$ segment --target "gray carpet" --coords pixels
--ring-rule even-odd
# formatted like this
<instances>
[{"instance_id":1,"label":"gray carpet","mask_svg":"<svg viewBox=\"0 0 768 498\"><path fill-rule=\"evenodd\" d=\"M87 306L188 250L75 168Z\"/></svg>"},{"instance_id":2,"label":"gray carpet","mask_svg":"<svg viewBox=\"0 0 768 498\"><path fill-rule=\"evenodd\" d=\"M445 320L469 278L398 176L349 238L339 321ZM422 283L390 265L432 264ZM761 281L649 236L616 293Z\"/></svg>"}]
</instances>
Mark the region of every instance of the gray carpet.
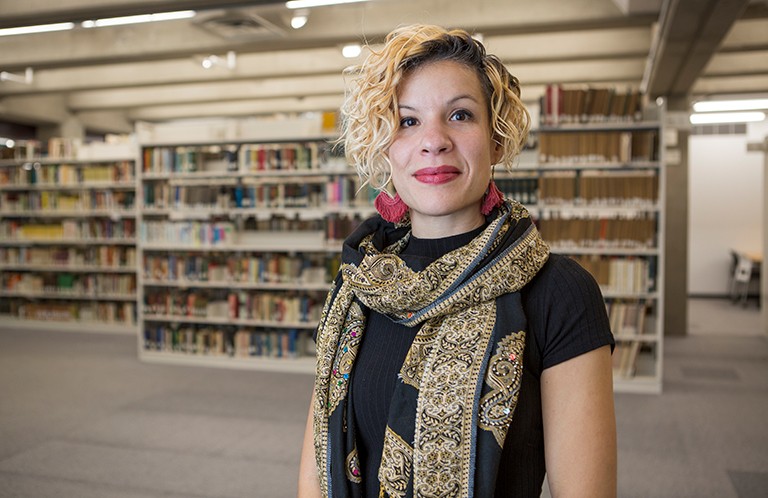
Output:
<instances>
[{"instance_id":1,"label":"gray carpet","mask_svg":"<svg viewBox=\"0 0 768 498\"><path fill-rule=\"evenodd\" d=\"M136 360L136 339L130 336L0 330L0 497L62 498L237 497L294 498L300 444L310 395L312 376L144 364ZM616 395L619 438L619 497L654 497L739 498L768 496L768 342L764 337L705 334L665 340L665 382L663 395Z\"/></svg>"},{"instance_id":2,"label":"gray carpet","mask_svg":"<svg viewBox=\"0 0 768 498\"><path fill-rule=\"evenodd\" d=\"M136 341L134 337L92 334L4 331L0 333L0 496L15 497L278 497L295 496L295 481L301 441L311 388L311 376L141 364L136 360Z\"/></svg>"},{"instance_id":3,"label":"gray carpet","mask_svg":"<svg viewBox=\"0 0 768 498\"><path fill-rule=\"evenodd\" d=\"M648 396L620 394L616 396L619 454L619 484L621 497L768 498L768 360L768 340L756 337L719 337L708 335L665 340L665 390L661 396Z\"/></svg>"}]
</instances>

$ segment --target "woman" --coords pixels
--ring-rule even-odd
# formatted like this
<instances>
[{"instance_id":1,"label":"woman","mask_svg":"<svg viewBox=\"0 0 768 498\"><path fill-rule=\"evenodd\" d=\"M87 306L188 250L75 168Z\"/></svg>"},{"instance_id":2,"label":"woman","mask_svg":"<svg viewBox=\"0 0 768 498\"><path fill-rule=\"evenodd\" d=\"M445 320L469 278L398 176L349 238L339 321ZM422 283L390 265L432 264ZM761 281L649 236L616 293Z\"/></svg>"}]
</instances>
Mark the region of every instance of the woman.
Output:
<instances>
[{"instance_id":1,"label":"woman","mask_svg":"<svg viewBox=\"0 0 768 498\"><path fill-rule=\"evenodd\" d=\"M318 354L316 380L301 459L299 497L417 496L539 497L546 471L552 496L616 496L616 451L610 355L613 342L600 291L591 276L570 259L550 254L523 205L504 199L492 181L493 164L511 166L526 139L530 118L519 98L519 85L500 62L464 31L417 25L398 29L353 72L352 87L345 102L343 135L347 157L365 180L382 191L375 203L380 215L365 221L344 243L342 268L332 287L316 337Z\"/></svg>"}]
</instances>

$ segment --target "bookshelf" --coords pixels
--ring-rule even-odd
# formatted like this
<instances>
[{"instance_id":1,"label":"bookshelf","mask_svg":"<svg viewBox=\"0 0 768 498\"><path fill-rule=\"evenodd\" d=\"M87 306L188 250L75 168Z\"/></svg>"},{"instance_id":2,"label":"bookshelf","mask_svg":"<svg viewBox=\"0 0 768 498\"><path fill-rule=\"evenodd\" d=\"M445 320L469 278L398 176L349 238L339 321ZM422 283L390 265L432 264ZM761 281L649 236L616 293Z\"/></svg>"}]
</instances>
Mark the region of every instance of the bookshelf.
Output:
<instances>
[{"instance_id":1,"label":"bookshelf","mask_svg":"<svg viewBox=\"0 0 768 498\"><path fill-rule=\"evenodd\" d=\"M314 344L310 336L318 323L327 292L339 266L341 242L358 223L373 213L372 195L354 195L361 188L356 174L334 151L325 137L296 140L234 140L218 142L168 143L145 143L141 148L138 251L139 271L139 356L143 361L220 367L312 372L314 368Z\"/></svg>"},{"instance_id":2,"label":"bookshelf","mask_svg":"<svg viewBox=\"0 0 768 498\"><path fill-rule=\"evenodd\" d=\"M614 354L614 389L619 392L660 393L662 386L663 329L663 293L664 201L665 179L663 151L663 108L655 105L641 106L641 96L632 90L622 93L613 90L580 87L569 89L550 84L541 103L540 125L537 130L538 148L513 174L497 175L497 182L502 191L528 205L536 218L543 237L550 243L552 251L570 256L587 269L596 279L602 290L616 343Z\"/></svg>"},{"instance_id":3,"label":"bookshelf","mask_svg":"<svg viewBox=\"0 0 768 498\"><path fill-rule=\"evenodd\" d=\"M64 157L11 158L0 160L0 308L0 323L4 327L126 333L135 333L136 327L136 160L131 148L121 147L118 154L103 158L75 159Z\"/></svg>"}]
</instances>

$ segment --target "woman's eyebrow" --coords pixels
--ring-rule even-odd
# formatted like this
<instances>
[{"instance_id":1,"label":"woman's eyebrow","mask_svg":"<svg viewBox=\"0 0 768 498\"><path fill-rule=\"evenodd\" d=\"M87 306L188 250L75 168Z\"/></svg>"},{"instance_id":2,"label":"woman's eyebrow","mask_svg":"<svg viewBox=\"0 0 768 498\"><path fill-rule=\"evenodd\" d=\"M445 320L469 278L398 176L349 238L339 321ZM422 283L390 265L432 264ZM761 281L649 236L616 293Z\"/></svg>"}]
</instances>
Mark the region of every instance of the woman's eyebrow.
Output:
<instances>
[{"instance_id":1,"label":"woman's eyebrow","mask_svg":"<svg viewBox=\"0 0 768 498\"><path fill-rule=\"evenodd\" d=\"M450 103L454 103L460 100L468 99L474 102L478 102L476 98L473 96L469 94L463 94L453 98L448 101Z\"/></svg>"},{"instance_id":2,"label":"woman's eyebrow","mask_svg":"<svg viewBox=\"0 0 768 498\"><path fill-rule=\"evenodd\" d=\"M467 99L476 103L479 101L475 97L469 94L463 94L452 98L447 101L448 104L454 104L461 100ZM406 104L398 104L398 109L406 109L415 112L416 108L410 105Z\"/></svg>"}]
</instances>

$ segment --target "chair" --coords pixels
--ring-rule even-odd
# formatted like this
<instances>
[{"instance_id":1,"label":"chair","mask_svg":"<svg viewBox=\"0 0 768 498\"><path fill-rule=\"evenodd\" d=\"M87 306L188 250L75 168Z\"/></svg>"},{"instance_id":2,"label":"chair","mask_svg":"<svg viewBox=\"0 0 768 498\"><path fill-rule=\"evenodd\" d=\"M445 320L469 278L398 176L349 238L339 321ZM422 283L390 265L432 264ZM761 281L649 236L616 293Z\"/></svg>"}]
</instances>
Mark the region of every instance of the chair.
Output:
<instances>
[{"instance_id":1,"label":"chair","mask_svg":"<svg viewBox=\"0 0 768 498\"><path fill-rule=\"evenodd\" d=\"M742 305L746 307L750 284L753 276L759 276L759 265L756 265L751 258L744 254L737 251L732 251L732 260L733 274L731 280L730 297L733 303L740 301Z\"/></svg>"}]
</instances>

